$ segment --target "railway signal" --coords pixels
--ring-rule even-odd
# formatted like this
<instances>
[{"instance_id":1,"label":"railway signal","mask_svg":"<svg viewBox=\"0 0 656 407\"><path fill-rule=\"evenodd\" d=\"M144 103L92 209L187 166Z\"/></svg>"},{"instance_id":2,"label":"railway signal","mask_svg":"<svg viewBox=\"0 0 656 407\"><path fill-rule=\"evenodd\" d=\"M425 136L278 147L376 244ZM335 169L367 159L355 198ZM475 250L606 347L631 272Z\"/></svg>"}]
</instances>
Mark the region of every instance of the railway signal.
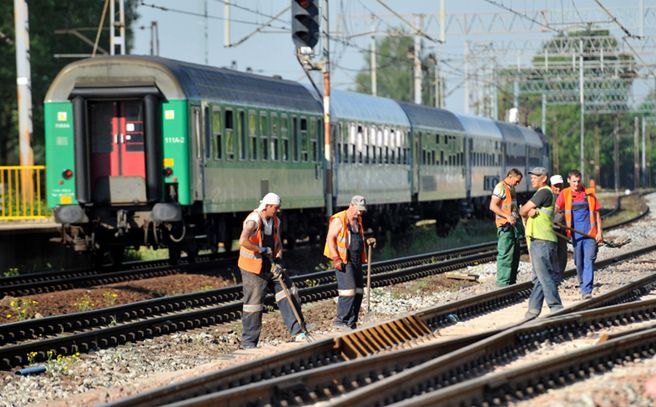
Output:
<instances>
[{"instance_id":1,"label":"railway signal","mask_svg":"<svg viewBox=\"0 0 656 407\"><path fill-rule=\"evenodd\" d=\"M292 0L291 10L292 14L292 39L297 48L307 47L312 48L317 44L319 37L319 19L318 7L315 0Z\"/></svg>"}]
</instances>

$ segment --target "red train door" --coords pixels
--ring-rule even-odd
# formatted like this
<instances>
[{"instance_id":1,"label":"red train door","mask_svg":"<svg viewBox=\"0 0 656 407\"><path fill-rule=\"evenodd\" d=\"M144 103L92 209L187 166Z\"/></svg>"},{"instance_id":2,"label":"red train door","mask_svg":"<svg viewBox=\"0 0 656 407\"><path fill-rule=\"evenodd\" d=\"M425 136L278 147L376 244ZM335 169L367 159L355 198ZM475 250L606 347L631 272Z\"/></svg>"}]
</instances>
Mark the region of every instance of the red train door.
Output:
<instances>
[{"instance_id":1,"label":"red train door","mask_svg":"<svg viewBox=\"0 0 656 407\"><path fill-rule=\"evenodd\" d=\"M95 201L112 201L110 178L119 177L141 177L145 188L145 177L144 110L142 101L114 101L108 102L102 101L94 102L89 102L89 128L91 143L91 184Z\"/></svg>"}]
</instances>

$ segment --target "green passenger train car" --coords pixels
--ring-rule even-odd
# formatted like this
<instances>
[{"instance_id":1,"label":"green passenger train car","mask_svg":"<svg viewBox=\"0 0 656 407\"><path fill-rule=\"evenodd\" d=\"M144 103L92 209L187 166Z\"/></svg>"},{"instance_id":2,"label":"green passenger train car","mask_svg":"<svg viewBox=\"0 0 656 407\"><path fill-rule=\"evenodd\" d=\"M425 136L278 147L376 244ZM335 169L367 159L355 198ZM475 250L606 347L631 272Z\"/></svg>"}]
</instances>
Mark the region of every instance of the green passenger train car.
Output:
<instances>
[{"instance_id":1,"label":"green passenger train car","mask_svg":"<svg viewBox=\"0 0 656 407\"><path fill-rule=\"evenodd\" d=\"M511 166L525 173L529 166L548 165L546 146L537 131L516 125L460 115L445 110L335 89L331 96L331 141L329 155L324 150L322 98L297 82L155 57L115 56L83 60L68 65L56 76L45 98L45 113L48 204L62 228L62 243L105 259L107 253L118 263L126 246L168 247L174 260L183 251L192 257L201 249L217 250L220 244L228 251L239 234L244 218L268 191L282 196L282 235L289 246L299 239L317 240L326 230L327 207L344 208L354 194L364 195L369 202L365 222L374 232L401 231L418 218L437 218L438 233L445 233L463 216L485 216L491 189ZM327 174L324 156L334 157L331 172Z\"/></svg>"},{"instance_id":2,"label":"green passenger train car","mask_svg":"<svg viewBox=\"0 0 656 407\"><path fill-rule=\"evenodd\" d=\"M65 243L79 250L91 250L100 254L111 251L117 259L125 246L153 245L170 247L177 253L183 250L192 255L201 247L215 248L220 241L229 249L236 229L240 228L243 214L254 209L263 194L273 191L284 197L285 234L291 240L304 233L317 233L316 225L324 207L322 149L322 109L314 97L302 85L289 81L154 57L116 56L79 61L65 67L52 83L45 99L47 180L48 206L54 209L56 221L62 224Z\"/></svg>"}]
</instances>

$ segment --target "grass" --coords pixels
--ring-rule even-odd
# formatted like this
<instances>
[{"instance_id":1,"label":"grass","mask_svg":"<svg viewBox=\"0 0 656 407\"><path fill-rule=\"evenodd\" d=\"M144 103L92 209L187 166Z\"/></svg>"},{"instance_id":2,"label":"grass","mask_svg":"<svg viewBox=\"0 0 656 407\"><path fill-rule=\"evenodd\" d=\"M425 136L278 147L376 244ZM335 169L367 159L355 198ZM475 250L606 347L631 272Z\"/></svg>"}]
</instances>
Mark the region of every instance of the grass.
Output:
<instances>
[{"instance_id":1,"label":"grass","mask_svg":"<svg viewBox=\"0 0 656 407\"><path fill-rule=\"evenodd\" d=\"M394 238L388 234L384 242L379 241L378 246L373 252L374 261L384 260L411 255L451 249L458 247L496 240L496 229L494 223L488 220L463 220L445 237L440 237L436 234L434 223L426 222L420 222L413 226L407 236L401 236Z\"/></svg>"}]
</instances>

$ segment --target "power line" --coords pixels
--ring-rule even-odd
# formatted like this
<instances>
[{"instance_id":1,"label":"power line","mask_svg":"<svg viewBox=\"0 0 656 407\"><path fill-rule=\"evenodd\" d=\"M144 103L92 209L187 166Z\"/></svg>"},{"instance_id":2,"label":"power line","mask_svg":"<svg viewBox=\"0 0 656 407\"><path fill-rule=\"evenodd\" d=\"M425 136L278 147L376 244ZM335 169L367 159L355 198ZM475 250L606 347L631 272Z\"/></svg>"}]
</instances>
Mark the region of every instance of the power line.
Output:
<instances>
[{"instance_id":1,"label":"power line","mask_svg":"<svg viewBox=\"0 0 656 407\"><path fill-rule=\"evenodd\" d=\"M487 2L498 7L506 10L516 15L529 20L538 25L560 34L562 34L562 30L553 27L548 24L543 23L523 13L521 13L496 1L492 0L484 0Z\"/></svg>"},{"instance_id":2,"label":"power line","mask_svg":"<svg viewBox=\"0 0 656 407\"><path fill-rule=\"evenodd\" d=\"M611 12L602 4L600 0L595 0L595 1L599 6L620 28L629 38L641 39L641 37L637 35L632 34L627 28L623 26Z\"/></svg>"},{"instance_id":3,"label":"power line","mask_svg":"<svg viewBox=\"0 0 656 407\"><path fill-rule=\"evenodd\" d=\"M161 6L154 4L149 4L141 1L140 5L156 9L163 11L171 12L198 17L218 20L225 21L227 18L216 16L210 15L206 15L202 13L191 12L191 11L177 9ZM259 26L263 24L257 22L235 19L231 18L230 21L234 23L239 23L243 24ZM290 28L283 26L275 26L271 24L267 24L266 26L283 30L290 31Z\"/></svg>"},{"instance_id":4,"label":"power line","mask_svg":"<svg viewBox=\"0 0 656 407\"><path fill-rule=\"evenodd\" d=\"M261 12L257 10L254 10L244 6L241 6L233 2L228 1L224 0L213 0L216 2L226 5L226 4L232 7L246 11L251 13L265 17L282 22L283 23L288 24L292 23L288 20L284 20L278 17L266 14Z\"/></svg>"}]
</instances>

